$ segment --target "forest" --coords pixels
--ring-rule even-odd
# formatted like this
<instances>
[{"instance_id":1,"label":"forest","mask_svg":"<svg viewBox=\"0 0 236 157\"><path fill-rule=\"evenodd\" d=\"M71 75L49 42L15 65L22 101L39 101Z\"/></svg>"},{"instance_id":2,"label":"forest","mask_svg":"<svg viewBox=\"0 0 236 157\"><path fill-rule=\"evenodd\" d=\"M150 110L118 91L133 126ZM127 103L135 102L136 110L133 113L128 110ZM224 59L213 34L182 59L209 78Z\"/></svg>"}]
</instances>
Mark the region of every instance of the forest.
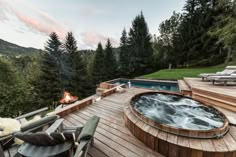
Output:
<instances>
[{"instance_id":1,"label":"forest","mask_svg":"<svg viewBox=\"0 0 236 157\"><path fill-rule=\"evenodd\" d=\"M132 21L131 28L121 31L120 43L119 47L114 47L108 38L105 45L98 43L96 50L81 50L73 33L69 31L66 35L65 39L60 39L56 33L52 32L45 43L45 49L32 53L28 52L24 54L23 52L18 53L16 48L13 56L10 52L3 54L0 41L0 113L1 117L15 117L24 113L46 106L52 109L59 105L59 101L65 90L82 99L95 93L96 87L100 82L120 77L128 78L132 78L170 67L175 68L198 67L211 66L228 62L235 59L236 41L236 2L229 0L187 0L180 13L174 12L172 16L161 23L157 28L159 31L159 35L153 35L149 32L148 25L143 12L139 13Z\"/></svg>"}]
</instances>

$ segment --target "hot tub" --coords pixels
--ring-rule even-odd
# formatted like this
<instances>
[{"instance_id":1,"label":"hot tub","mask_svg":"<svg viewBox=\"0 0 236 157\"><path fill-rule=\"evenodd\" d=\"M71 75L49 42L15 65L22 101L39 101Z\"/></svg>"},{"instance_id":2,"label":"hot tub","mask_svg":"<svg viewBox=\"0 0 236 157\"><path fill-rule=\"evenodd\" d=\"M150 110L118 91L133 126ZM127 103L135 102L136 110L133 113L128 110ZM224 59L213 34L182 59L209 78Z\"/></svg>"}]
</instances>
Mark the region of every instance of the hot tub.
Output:
<instances>
[{"instance_id":1,"label":"hot tub","mask_svg":"<svg viewBox=\"0 0 236 157\"><path fill-rule=\"evenodd\" d=\"M129 106L134 115L140 119L147 124L156 128L163 131L177 135L182 136L194 138L218 138L222 136L227 133L228 129L228 121L224 114L218 110L212 107L188 97L185 97L179 94L171 92L146 92L136 95L131 98Z\"/></svg>"}]
</instances>

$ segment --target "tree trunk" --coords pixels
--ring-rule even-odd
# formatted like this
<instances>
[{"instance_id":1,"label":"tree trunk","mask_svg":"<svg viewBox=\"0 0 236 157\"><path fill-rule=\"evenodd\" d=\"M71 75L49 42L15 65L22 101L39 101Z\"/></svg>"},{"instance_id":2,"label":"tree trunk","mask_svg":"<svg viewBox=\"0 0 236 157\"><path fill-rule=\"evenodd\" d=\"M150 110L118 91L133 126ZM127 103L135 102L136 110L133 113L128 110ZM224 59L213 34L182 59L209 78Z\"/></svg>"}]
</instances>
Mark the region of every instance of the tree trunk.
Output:
<instances>
[{"instance_id":1,"label":"tree trunk","mask_svg":"<svg viewBox=\"0 0 236 157\"><path fill-rule=\"evenodd\" d=\"M231 48L227 48L228 52L227 51L227 56L225 62L226 65L232 58L232 49Z\"/></svg>"}]
</instances>

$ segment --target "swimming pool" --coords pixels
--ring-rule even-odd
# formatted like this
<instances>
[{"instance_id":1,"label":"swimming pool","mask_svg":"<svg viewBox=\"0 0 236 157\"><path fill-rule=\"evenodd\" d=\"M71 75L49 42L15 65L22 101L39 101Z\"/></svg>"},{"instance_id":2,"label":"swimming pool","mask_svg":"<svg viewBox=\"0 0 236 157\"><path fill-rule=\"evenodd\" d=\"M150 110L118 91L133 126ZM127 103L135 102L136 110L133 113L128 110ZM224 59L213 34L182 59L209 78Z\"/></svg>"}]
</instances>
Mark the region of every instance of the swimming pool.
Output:
<instances>
[{"instance_id":1,"label":"swimming pool","mask_svg":"<svg viewBox=\"0 0 236 157\"><path fill-rule=\"evenodd\" d=\"M110 83L115 84L126 84L128 87L128 83L130 80L131 84L131 87L145 88L149 89L158 90L165 90L170 91L179 92L179 90L178 83L174 81L158 81L144 80L124 79L118 79L114 80L108 82Z\"/></svg>"}]
</instances>

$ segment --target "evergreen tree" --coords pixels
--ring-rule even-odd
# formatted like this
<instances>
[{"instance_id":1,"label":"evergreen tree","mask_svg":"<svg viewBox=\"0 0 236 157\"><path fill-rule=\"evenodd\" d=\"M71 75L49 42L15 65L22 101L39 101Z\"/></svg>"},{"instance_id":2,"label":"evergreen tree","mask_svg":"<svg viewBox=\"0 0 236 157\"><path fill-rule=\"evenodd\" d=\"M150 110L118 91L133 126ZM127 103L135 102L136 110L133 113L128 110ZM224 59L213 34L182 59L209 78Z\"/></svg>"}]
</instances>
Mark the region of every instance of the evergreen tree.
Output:
<instances>
[{"instance_id":1,"label":"evergreen tree","mask_svg":"<svg viewBox=\"0 0 236 157\"><path fill-rule=\"evenodd\" d=\"M109 80L114 79L117 75L116 71L117 69L116 59L114 55L112 50L112 46L110 41L108 38L107 42L104 55L105 70L106 74L105 72L106 76L105 76L106 78L104 79Z\"/></svg>"},{"instance_id":2,"label":"evergreen tree","mask_svg":"<svg viewBox=\"0 0 236 157\"><path fill-rule=\"evenodd\" d=\"M160 37L159 35L158 41L155 42L161 45L160 49L161 48L160 52L159 57L162 57L160 62L162 62L163 66L167 68L170 63L174 68L178 64L178 60L180 55L180 53L175 53L179 51L176 51L177 47L178 49L178 45L174 39L178 38L177 41L179 40L178 36L179 38L178 28L180 24L181 20L181 18L180 14L174 12L170 19L168 19L161 23L159 27ZM169 57L166 57L167 56Z\"/></svg>"},{"instance_id":3,"label":"evergreen tree","mask_svg":"<svg viewBox=\"0 0 236 157\"><path fill-rule=\"evenodd\" d=\"M92 68L92 72L93 84L96 85L100 83L106 79L105 76L106 71L105 70L104 58L104 54L103 50L102 45L103 44L99 43L97 48L96 51L96 52Z\"/></svg>"},{"instance_id":4,"label":"evergreen tree","mask_svg":"<svg viewBox=\"0 0 236 157\"><path fill-rule=\"evenodd\" d=\"M160 44L161 51L166 54L166 62L173 64L175 66L180 66L212 65L222 63L226 55L222 50L222 44L217 44L217 38L208 34L209 31L216 22L217 20L214 18L223 13L224 10L219 11L216 8L220 0L187 0L182 14L178 14L174 13L171 18L164 21L159 27L160 33L159 39L158 43Z\"/></svg>"},{"instance_id":5,"label":"evergreen tree","mask_svg":"<svg viewBox=\"0 0 236 157\"><path fill-rule=\"evenodd\" d=\"M65 43L63 45L64 51L62 64L63 64L62 68L63 72L63 84L65 91L68 91L71 92L75 90L72 88L75 88L73 84L73 80L76 74L74 70L75 70L75 59L74 57L78 55L76 55L77 51L77 42L72 32L68 32L65 39ZM80 62L79 64L81 64Z\"/></svg>"},{"instance_id":6,"label":"evergreen tree","mask_svg":"<svg viewBox=\"0 0 236 157\"><path fill-rule=\"evenodd\" d=\"M81 54L77 49L77 42L72 32L68 32L68 34L67 34L64 46L66 54L68 56L70 63L69 65L70 67L65 68L70 70L65 74L69 75L69 77L67 76L69 84L68 85L70 86L67 86L66 90L69 90L74 95L76 95L80 97L81 98L83 98L90 95L91 93L91 82L87 72L86 66L83 61L81 55Z\"/></svg>"},{"instance_id":7,"label":"evergreen tree","mask_svg":"<svg viewBox=\"0 0 236 157\"><path fill-rule=\"evenodd\" d=\"M43 57L41 65L41 74L39 77L38 82L36 86L38 95L39 103L41 107L44 106L55 107L60 99L62 94L62 90L61 69L60 61L61 53L61 43L59 39L59 38L55 32L54 32L49 35L50 39L46 42L45 51L46 51Z\"/></svg>"},{"instance_id":8,"label":"evergreen tree","mask_svg":"<svg viewBox=\"0 0 236 157\"><path fill-rule=\"evenodd\" d=\"M232 59L236 53L236 9L236 1L226 0L220 0L217 4L216 11L222 13L215 17L215 18L217 22L214 24L209 32L210 35L217 38L218 39L217 44L223 44L225 49L227 49L227 56L225 61L226 63Z\"/></svg>"},{"instance_id":9,"label":"evergreen tree","mask_svg":"<svg viewBox=\"0 0 236 157\"><path fill-rule=\"evenodd\" d=\"M119 68L120 76L123 77L129 77L130 73L129 66L129 56L128 41L127 33L125 29L124 29L122 33L122 35L120 39L120 48L119 63L120 64Z\"/></svg>"},{"instance_id":10,"label":"evergreen tree","mask_svg":"<svg viewBox=\"0 0 236 157\"><path fill-rule=\"evenodd\" d=\"M84 98L91 95L93 93L94 93L93 85L91 79L88 74L86 66L82 59L80 52L76 52L73 56L73 71L74 73L73 78L73 82L72 80L73 86L72 91L73 95L76 95L80 97L78 98Z\"/></svg>"},{"instance_id":11,"label":"evergreen tree","mask_svg":"<svg viewBox=\"0 0 236 157\"><path fill-rule=\"evenodd\" d=\"M131 53L130 58L130 62L131 64L130 69L132 70L133 76L138 76L152 71L153 59L153 52L151 40L152 38L149 32L147 24L143 15L141 11L141 14L137 16L136 17L133 21L132 23L132 27L130 28L129 37L129 45Z\"/></svg>"},{"instance_id":12,"label":"evergreen tree","mask_svg":"<svg viewBox=\"0 0 236 157\"><path fill-rule=\"evenodd\" d=\"M208 32L211 27L214 23L214 16L215 16L220 13L219 12L215 12L215 5L216 1L214 0L204 0L206 1L198 0L188 0L184 8L184 19L180 27L180 32L182 39L183 42L184 40L183 46L181 51L184 53L182 56L185 56L186 65L192 64L193 65L197 63L202 65L205 64L218 64L217 60L217 56L219 56L220 45L216 45L216 38L212 37L205 32ZM211 57L215 57L214 59L210 59L208 58L213 58Z\"/></svg>"}]
</instances>

